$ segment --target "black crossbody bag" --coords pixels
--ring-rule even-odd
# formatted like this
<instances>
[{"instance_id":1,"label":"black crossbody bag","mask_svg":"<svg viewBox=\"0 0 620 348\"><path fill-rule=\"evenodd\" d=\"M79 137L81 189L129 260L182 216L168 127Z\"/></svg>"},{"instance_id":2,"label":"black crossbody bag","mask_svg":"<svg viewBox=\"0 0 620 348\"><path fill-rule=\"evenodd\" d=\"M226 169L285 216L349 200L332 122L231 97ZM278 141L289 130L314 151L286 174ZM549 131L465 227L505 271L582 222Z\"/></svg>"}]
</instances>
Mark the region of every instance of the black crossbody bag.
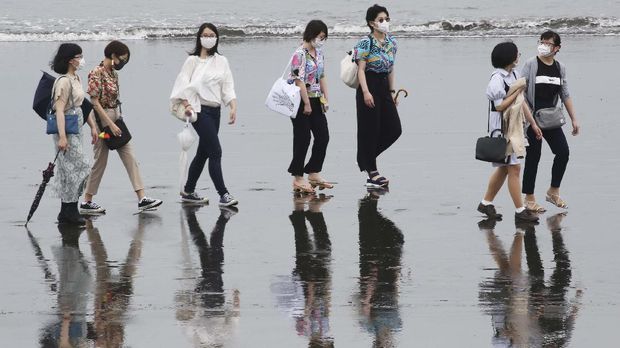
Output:
<instances>
[{"instance_id":1,"label":"black crossbody bag","mask_svg":"<svg viewBox=\"0 0 620 348\"><path fill-rule=\"evenodd\" d=\"M121 131L121 136L118 137L114 135L109 126L102 127L101 119L97 112L95 108L93 108L97 124L102 131L110 136L103 139L107 147L111 150L115 150L127 144L132 138L132 136L127 127L123 119L122 114L122 103L117 97L117 106L119 109L120 116L118 118L114 123ZM120 96L120 87L118 96Z\"/></svg>"}]
</instances>

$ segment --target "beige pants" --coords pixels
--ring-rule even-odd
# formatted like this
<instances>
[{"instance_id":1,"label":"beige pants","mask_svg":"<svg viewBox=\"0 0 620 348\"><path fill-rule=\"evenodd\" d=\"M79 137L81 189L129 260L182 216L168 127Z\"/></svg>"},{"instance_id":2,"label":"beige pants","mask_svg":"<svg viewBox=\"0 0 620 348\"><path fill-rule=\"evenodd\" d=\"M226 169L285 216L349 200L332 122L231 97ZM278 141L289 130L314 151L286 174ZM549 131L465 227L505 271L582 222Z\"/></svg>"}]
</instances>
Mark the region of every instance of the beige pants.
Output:
<instances>
[{"instance_id":1,"label":"beige pants","mask_svg":"<svg viewBox=\"0 0 620 348\"><path fill-rule=\"evenodd\" d=\"M108 155L110 151L103 140L99 140L94 146L94 161L85 191L86 194L96 195L98 191L99 186L107 165ZM115 150L119 155L125 167L134 190L137 191L144 188L137 162L133 153L131 142ZM120 115L116 109L104 109L113 122L117 120ZM102 124L105 128L107 124L102 119Z\"/></svg>"}]
</instances>

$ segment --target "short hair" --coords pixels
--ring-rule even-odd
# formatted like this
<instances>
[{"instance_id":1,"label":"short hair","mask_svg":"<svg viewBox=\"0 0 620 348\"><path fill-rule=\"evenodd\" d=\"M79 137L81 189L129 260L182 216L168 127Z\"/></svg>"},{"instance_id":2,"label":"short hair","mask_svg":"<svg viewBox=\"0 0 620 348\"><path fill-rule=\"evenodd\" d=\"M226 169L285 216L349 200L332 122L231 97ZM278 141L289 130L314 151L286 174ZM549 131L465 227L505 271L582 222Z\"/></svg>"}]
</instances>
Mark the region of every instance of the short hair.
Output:
<instances>
[{"instance_id":1,"label":"short hair","mask_svg":"<svg viewBox=\"0 0 620 348\"><path fill-rule=\"evenodd\" d=\"M553 41L555 46L561 46L561 39L558 33L554 32L555 31L548 30L541 34L540 39L541 40L547 40L552 39Z\"/></svg>"},{"instance_id":2,"label":"short hair","mask_svg":"<svg viewBox=\"0 0 620 348\"><path fill-rule=\"evenodd\" d=\"M196 56L200 56L202 48L201 39L202 33L206 27L215 33L217 40L215 46L207 50L208 55L212 55L216 53L219 53L218 48L220 40L220 36L217 28L214 24L210 23L203 23L199 28L196 34L196 40L194 49L188 54Z\"/></svg>"},{"instance_id":3,"label":"short hair","mask_svg":"<svg viewBox=\"0 0 620 348\"><path fill-rule=\"evenodd\" d=\"M82 50L80 46L76 44L72 43L62 43L59 47L50 65L50 66L56 73L61 74L67 74L69 66L69 61L77 55L82 54Z\"/></svg>"},{"instance_id":4,"label":"short hair","mask_svg":"<svg viewBox=\"0 0 620 348\"><path fill-rule=\"evenodd\" d=\"M386 7L381 6L377 4L375 4L367 9L366 18L366 23L369 28L370 28L371 32L373 32L373 28L370 24L370 22L373 22L377 18L380 13L385 12L388 16L389 18L389 13Z\"/></svg>"},{"instance_id":5,"label":"short hair","mask_svg":"<svg viewBox=\"0 0 620 348\"><path fill-rule=\"evenodd\" d=\"M303 35L303 39L305 42L309 42L316 38L321 32L325 33L326 38L328 35L328 30L327 26L323 21L319 20L311 20L307 25L304 31Z\"/></svg>"},{"instance_id":6,"label":"short hair","mask_svg":"<svg viewBox=\"0 0 620 348\"><path fill-rule=\"evenodd\" d=\"M493 50L491 56L491 60L493 67L498 68L504 68L516 61L518 56L518 49L516 45L512 42L503 42L496 45Z\"/></svg>"},{"instance_id":7,"label":"short hair","mask_svg":"<svg viewBox=\"0 0 620 348\"><path fill-rule=\"evenodd\" d=\"M127 45L119 41L115 40L113 41L112 41L106 46L104 50L104 54L106 58L112 58L112 54L115 54L117 58L118 58L126 54L127 54L127 61L129 61L130 55L130 51Z\"/></svg>"}]
</instances>

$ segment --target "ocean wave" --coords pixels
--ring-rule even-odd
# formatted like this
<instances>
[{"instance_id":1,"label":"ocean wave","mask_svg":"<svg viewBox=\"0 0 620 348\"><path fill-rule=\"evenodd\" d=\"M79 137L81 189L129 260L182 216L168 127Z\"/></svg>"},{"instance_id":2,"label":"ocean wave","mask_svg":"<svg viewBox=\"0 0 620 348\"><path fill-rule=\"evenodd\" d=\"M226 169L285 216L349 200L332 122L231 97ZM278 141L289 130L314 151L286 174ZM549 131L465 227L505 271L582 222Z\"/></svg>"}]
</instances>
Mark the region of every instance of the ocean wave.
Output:
<instances>
[{"instance_id":1,"label":"ocean wave","mask_svg":"<svg viewBox=\"0 0 620 348\"><path fill-rule=\"evenodd\" d=\"M536 35L545 29L551 29L563 34L600 35L620 35L620 22L617 18L577 17L511 20L481 20L473 21L449 19L437 20L419 24L401 24L392 26L392 33L401 37L451 37L522 36ZM151 22L149 26L134 25L128 28L118 28L102 29L100 25L94 30L67 30L43 31L41 25L30 25L22 30L13 26L5 31L0 28L0 42L17 41L29 42L34 41L102 41L116 39L130 40L151 39L190 38L195 35L196 26L187 26L155 25ZM298 37L303 33L304 25L273 25L247 24L236 26L220 26L220 33L223 37L252 38L279 38ZM343 22L330 27L330 37L346 37L366 34L369 29L365 26Z\"/></svg>"}]
</instances>

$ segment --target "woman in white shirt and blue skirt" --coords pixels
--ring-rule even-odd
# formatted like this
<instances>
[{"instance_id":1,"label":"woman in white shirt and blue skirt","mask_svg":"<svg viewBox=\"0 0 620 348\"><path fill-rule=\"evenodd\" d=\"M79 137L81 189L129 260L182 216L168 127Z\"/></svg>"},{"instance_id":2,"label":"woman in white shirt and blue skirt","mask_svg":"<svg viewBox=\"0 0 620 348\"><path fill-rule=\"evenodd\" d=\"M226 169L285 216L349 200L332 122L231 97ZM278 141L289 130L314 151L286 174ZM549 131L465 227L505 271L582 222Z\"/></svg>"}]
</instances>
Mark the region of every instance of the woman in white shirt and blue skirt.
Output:
<instances>
[{"instance_id":1,"label":"woman in white shirt and blue skirt","mask_svg":"<svg viewBox=\"0 0 620 348\"><path fill-rule=\"evenodd\" d=\"M222 151L218 136L220 121L221 105L229 106L229 124L235 124L237 105L233 77L227 59L218 53L219 35L217 28L212 23L203 23L197 33L195 48L185 62L176 80L170 99L173 104L182 103L186 109L186 113L189 117L193 112L197 112L197 120L192 124L200 139L196 155L190 164L188 176L184 189L180 194L182 202L203 203L208 203L207 197L200 197L194 190L208 158L208 167L210 176L220 197L219 206L232 206L238 204L237 200L229 193L224 183L221 165Z\"/></svg>"}]
</instances>

